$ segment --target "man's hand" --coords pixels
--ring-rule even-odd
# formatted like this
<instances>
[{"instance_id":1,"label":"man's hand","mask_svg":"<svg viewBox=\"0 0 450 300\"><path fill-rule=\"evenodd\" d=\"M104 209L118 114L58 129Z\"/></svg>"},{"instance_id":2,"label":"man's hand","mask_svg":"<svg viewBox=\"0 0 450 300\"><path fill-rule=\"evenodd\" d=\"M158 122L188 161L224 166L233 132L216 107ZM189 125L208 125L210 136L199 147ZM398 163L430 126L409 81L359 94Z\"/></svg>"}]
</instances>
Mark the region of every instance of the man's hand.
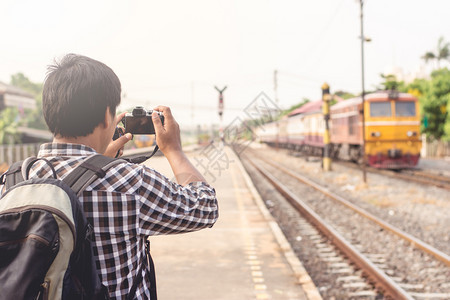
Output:
<instances>
[{"instance_id":1,"label":"man's hand","mask_svg":"<svg viewBox=\"0 0 450 300\"><path fill-rule=\"evenodd\" d=\"M117 139L111 141L103 155L111 157L119 157L123 155L123 151L124 147L125 144L132 139L132 134L130 133L126 133L125 135L121 136ZM125 115L127 113L125 112L115 117L115 122L116 128L120 122Z\"/></svg>"},{"instance_id":2,"label":"man's hand","mask_svg":"<svg viewBox=\"0 0 450 300\"><path fill-rule=\"evenodd\" d=\"M159 106L154 109L156 111L162 112L164 116L164 126L162 123L157 113L152 113L152 118L156 134L156 140L157 144L169 162L173 172L179 184L186 185L190 183L199 181L206 182L205 178L200 173L190 162L182 150L179 125L175 120L169 107Z\"/></svg>"},{"instance_id":3,"label":"man's hand","mask_svg":"<svg viewBox=\"0 0 450 300\"><path fill-rule=\"evenodd\" d=\"M174 153L180 152L182 151L179 125L175 120L173 116L169 107L159 106L154 109L156 111L162 112L164 116L164 124L162 124L160 118L156 112L153 112L152 117L153 123L155 128L156 138L156 142L160 149L166 157Z\"/></svg>"}]
</instances>

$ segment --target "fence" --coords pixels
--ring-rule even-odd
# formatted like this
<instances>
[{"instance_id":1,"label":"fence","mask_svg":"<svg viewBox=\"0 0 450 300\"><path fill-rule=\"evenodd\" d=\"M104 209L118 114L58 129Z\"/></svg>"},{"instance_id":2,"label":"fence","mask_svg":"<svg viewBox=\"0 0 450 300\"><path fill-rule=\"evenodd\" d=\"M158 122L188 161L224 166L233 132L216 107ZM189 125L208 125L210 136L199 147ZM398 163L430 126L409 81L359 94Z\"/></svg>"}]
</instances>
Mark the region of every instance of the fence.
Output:
<instances>
[{"instance_id":1,"label":"fence","mask_svg":"<svg viewBox=\"0 0 450 300\"><path fill-rule=\"evenodd\" d=\"M7 170L10 165L14 162L19 161L31 156L36 156L40 147L41 143L31 144L6 145L0 145L0 175ZM125 156L133 156L139 154L152 152L150 151L153 150L153 147L145 147L147 148L131 149L127 149L123 152Z\"/></svg>"},{"instance_id":2,"label":"fence","mask_svg":"<svg viewBox=\"0 0 450 300\"><path fill-rule=\"evenodd\" d=\"M422 147L421 156L424 157L450 157L450 142L436 141L426 141L426 139L422 139Z\"/></svg>"},{"instance_id":3,"label":"fence","mask_svg":"<svg viewBox=\"0 0 450 300\"><path fill-rule=\"evenodd\" d=\"M0 169L7 167L16 161L22 160L30 156L37 155L40 146L39 142L34 144L30 144L8 145L0 145Z\"/></svg>"},{"instance_id":4,"label":"fence","mask_svg":"<svg viewBox=\"0 0 450 300\"><path fill-rule=\"evenodd\" d=\"M37 155L40 145L38 142L33 144L6 145L0 145L0 171L5 171L7 167L13 163L13 162L22 160L30 156ZM427 141L423 138L421 157L450 157L450 142Z\"/></svg>"}]
</instances>

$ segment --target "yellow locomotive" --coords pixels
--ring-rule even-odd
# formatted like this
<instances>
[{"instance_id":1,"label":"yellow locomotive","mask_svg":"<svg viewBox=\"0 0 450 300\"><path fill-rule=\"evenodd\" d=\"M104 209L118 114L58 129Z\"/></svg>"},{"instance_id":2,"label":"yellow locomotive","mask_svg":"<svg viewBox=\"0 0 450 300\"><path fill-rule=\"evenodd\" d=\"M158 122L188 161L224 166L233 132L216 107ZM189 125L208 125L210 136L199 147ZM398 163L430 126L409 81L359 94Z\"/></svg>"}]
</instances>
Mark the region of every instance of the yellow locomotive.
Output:
<instances>
[{"instance_id":1,"label":"yellow locomotive","mask_svg":"<svg viewBox=\"0 0 450 300\"><path fill-rule=\"evenodd\" d=\"M155 143L155 136L153 135L134 135L133 138L134 143L137 148L141 148L150 147L154 145Z\"/></svg>"},{"instance_id":2,"label":"yellow locomotive","mask_svg":"<svg viewBox=\"0 0 450 300\"><path fill-rule=\"evenodd\" d=\"M369 165L378 168L386 168L393 169L413 167L418 163L421 148L419 107L417 99L409 94L392 91L383 91L366 95L364 104L365 120L365 138L366 144L365 151ZM331 107L331 141L335 150L339 149L339 156L357 160L361 159L362 135L362 116L360 112L362 108L361 96L338 103Z\"/></svg>"}]
</instances>

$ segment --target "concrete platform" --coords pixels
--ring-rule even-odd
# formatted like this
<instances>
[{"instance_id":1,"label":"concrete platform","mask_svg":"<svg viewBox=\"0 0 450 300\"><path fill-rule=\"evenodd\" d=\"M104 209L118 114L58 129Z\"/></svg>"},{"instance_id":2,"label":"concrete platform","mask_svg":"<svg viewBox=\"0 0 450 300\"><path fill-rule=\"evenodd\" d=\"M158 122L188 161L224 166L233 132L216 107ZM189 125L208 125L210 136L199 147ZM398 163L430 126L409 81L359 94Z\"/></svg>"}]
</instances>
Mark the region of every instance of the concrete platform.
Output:
<instances>
[{"instance_id":1,"label":"concrete platform","mask_svg":"<svg viewBox=\"0 0 450 300\"><path fill-rule=\"evenodd\" d=\"M259 199L248 177L238 159L230 149L221 149L221 162L228 160L228 164L221 170L213 167L201 169L204 165L205 153L197 152L189 154L192 163L207 174L207 179L216 189L218 195L220 211L218 221L213 228L187 234L151 237L152 255L156 266L158 297L163 300L175 300L260 299L321 299L315 287L301 265L296 259L278 227ZM158 170L170 178L174 178L165 157L155 157L145 163Z\"/></svg>"}]
</instances>

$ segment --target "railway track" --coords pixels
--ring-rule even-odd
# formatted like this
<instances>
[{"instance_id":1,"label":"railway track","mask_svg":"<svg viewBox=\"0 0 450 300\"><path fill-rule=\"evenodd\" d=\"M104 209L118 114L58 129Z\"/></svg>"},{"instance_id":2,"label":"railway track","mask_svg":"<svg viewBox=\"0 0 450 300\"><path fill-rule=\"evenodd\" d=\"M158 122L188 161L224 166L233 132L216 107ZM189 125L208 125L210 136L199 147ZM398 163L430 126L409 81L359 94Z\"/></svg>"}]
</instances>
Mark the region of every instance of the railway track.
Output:
<instances>
[{"instance_id":1,"label":"railway track","mask_svg":"<svg viewBox=\"0 0 450 300\"><path fill-rule=\"evenodd\" d=\"M435 186L450 190L450 178L443 175L434 174L424 171L412 169L410 170L402 170L400 174L409 176L408 180L412 177L416 179L420 179L424 180L424 183Z\"/></svg>"},{"instance_id":2,"label":"railway track","mask_svg":"<svg viewBox=\"0 0 450 300\"><path fill-rule=\"evenodd\" d=\"M434 174L427 172L419 170L411 169L407 169L398 171L394 171L378 169L370 167L366 167L366 170L372 173L374 173L411 182L414 182L427 185L434 186L448 190L450 190L450 178L442 175ZM336 161L340 164L352 168L356 169L360 169L360 166L354 163L343 161Z\"/></svg>"},{"instance_id":3,"label":"railway track","mask_svg":"<svg viewBox=\"0 0 450 300\"><path fill-rule=\"evenodd\" d=\"M450 263L449 256L421 241L366 212L308 179L272 161L263 160L259 158L255 163L256 154L252 153L251 158L245 157L246 161L277 189L301 214L334 245L324 245L322 240L318 248L323 255L328 256L334 247L346 257L334 261L334 266L340 266L346 269L343 265L350 264L345 261L347 257L352 265L353 263L364 275L368 277L368 281L376 286L378 290L394 299L445 299L450 297L449 290L450 284L446 283L445 275L450 275L449 267ZM299 181L311 186L317 191L330 198L368 220L373 224L384 231L392 232L402 241L398 247L403 247L405 252L410 251L406 245L413 245L430 256L426 258L430 262L418 262L427 270L440 274L444 274L443 283L437 292L431 292L427 290L427 286L420 282L412 283L403 281L409 270L395 270L395 263L389 262L390 258L388 254L382 252L374 253L367 251L368 246L360 245L364 243L350 234L345 235L353 241L349 243L340 232L344 232L351 225L341 224L330 225L315 211L287 186L287 181L295 188ZM351 283L346 283L348 287L365 286L360 281ZM350 275L339 278L343 280L358 276ZM279 178L283 172L283 184ZM436 263L437 259L441 263ZM352 274L358 272L355 270Z\"/></svg>"}]
</instances>

